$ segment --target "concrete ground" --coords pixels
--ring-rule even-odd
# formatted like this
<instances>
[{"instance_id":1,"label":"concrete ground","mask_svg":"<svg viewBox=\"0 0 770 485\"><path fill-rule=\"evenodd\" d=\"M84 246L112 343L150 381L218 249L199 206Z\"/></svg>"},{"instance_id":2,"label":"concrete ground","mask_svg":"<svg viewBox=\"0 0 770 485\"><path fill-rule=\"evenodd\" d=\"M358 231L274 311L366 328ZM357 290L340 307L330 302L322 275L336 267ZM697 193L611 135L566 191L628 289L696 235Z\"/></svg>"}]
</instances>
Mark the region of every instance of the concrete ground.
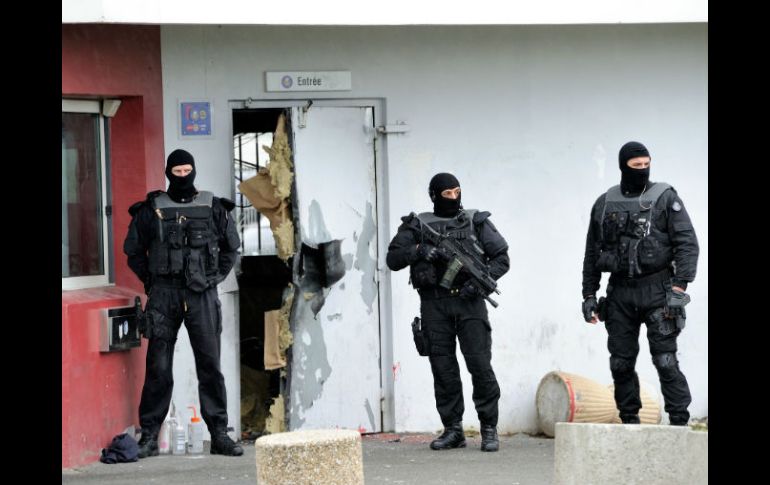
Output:
<instances>
[{"instance_id":1,"label":"concrete ground","mask_svg":"<svg viewBox=\"0 0 770 485\"><path fill-rule=\"evenodd\" d=\"M490 453L479 451L480 437L468 435L468 448L442 451L434 451L427 448L434 435L384 433L362 436L365 485L396 484L444 485L456 484L513 485L549 485L553 483L554 465L554 440L543 437L532 437L522 434L501 437L500 452ZM62 471L62 484L77 485L109 484L114 485L154 484L165 485L194 485L227 484L252 485L256 483L256 459L254 443L244 445L244 455L240 457L228 457L208 454L208 442L203 455L161 456L144 459L134 463L108 465L100 463Z\"/></svg>"}]
</instances>

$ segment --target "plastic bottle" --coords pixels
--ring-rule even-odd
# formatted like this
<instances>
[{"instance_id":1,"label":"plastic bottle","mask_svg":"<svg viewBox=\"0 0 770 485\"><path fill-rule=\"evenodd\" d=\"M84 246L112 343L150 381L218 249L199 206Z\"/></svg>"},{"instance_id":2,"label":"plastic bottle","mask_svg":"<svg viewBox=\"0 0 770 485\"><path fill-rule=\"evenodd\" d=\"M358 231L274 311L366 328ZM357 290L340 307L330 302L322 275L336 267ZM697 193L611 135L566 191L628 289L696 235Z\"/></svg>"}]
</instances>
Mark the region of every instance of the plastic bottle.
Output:
<instances>
[{"instance_id":1,"label":"plastic bottle","mask_svg":"<svg viewBox=\"0 0 770 485\"><path fill-rule=\"evenodd\" d=\"M171 436L171 450L172 454L177 455L185 454L186 448L186 443L185 430L181 420L176 418L173 414L170 420Z\"/></svg>"},{"instance_id":2,"label":"plastic bottle","mask_svg":"<svg viewBox=\"0 0 770 485\"><path fill-rule=\"evenodd\" d=\"M188 433L187 454L198 454L203 452L203 444L204 424L201 419L197 414L195 406L187 406L193 410L193 416L188 426Z\"/></svg>"},{"instance_id":3,"label":"plastic bottle","mask_svg":"<svg viewBox=\"0 0 770 485\"><path fill-rule=\"evenodd\" d=\"M159 454L169 454L171 451L171 431L172 429L170 421L171 421L170 414L167 414L166 418L162 424L159 432L158 439Z\"/></svg>"}]
</instances>

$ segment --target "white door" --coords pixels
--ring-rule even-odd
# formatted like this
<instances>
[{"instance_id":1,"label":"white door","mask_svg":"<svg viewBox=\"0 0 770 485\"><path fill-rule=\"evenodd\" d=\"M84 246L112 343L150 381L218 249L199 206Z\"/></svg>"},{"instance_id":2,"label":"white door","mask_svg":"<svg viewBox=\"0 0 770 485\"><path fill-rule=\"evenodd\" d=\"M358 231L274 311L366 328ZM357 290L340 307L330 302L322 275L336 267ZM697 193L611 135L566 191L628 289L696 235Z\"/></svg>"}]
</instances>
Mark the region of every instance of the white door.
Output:
<instances>
[{"instance_id":1,"label":"white door","mask_svg":"<svg viewBox=\"0 0 770 485\"><path fill-rule=\"evenodd\" d=\"M341 250L346 266L345 276L323 292L326 298L319 310L311 295L300 297L293 316L294 338L290 384L290 429L344 428L370 432L381 431L381 405L380 338L378 298L375 156L372 107L312 107L303 113L301 108L292 108L292 126L297 200L302 241L311 246L337 239L342 240Z\"/></svg>"}]
</instances>

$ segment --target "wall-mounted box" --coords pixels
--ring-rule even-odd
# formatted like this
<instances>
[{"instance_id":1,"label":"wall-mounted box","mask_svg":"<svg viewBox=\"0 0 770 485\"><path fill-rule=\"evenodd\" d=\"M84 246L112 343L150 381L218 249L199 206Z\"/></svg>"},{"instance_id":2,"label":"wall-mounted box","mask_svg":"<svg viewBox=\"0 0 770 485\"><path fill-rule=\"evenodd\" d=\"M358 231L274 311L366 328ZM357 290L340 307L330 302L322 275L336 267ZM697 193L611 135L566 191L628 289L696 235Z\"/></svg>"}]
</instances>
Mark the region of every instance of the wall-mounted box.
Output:
<instances>
[{"instance_id":1,"label":"wall-mounted box","mask_svg":"<svg viewBox=\"0 0 770 485\"><path fill-rule=\"evenodd\" d=\"M141 341L135 307L129 306L130 307L108 308L100 309L100 352L110 352L126 350L136 347L140 347Z\"/></svg>"}]
</instances>

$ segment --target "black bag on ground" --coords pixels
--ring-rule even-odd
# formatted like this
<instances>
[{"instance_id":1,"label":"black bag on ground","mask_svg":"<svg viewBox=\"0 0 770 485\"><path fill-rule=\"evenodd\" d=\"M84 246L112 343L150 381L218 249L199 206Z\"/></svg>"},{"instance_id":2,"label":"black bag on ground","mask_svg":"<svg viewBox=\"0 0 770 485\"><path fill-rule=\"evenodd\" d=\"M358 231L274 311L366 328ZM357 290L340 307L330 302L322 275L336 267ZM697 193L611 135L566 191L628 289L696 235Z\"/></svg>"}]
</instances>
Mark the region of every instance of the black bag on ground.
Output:
<instances>
[{"instance_id":1,"label":"black bag on ground","mask_svg":"<svg viewBox=\"0 0 770 485\"><path fill-rule=\"evenodd\" d=\"M138 461L138 444L134 438L128 434L123 433L114 437L109 447L101 451L100 461L107 464L134 462Z\"/></svg>"}]
</instances>

